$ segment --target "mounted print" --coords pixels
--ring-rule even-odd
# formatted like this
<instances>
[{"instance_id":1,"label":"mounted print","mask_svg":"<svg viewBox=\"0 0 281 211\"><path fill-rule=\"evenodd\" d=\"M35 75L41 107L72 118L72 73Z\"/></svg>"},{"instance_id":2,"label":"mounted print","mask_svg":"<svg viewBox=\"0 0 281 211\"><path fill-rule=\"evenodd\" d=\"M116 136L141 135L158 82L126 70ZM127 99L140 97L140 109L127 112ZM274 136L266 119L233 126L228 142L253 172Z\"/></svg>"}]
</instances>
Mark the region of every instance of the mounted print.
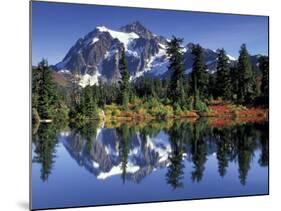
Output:
<instances>
[{"instance_id":1,"label":"mounted print","mask_svg":"<svg viewBox=\"0 0 281 211\"><path fill-rule=\"evenodd\" d=\"M31 78L31 103L30 107L32 124L30 150L30 206L31 210L169 201L260 195L269 195L269 72L268 37L269 17L263 16L199 12L82 4L31 1L30 8L31 34L30 38L31 50L30 66Z\"/></svg>"}]
</instances>

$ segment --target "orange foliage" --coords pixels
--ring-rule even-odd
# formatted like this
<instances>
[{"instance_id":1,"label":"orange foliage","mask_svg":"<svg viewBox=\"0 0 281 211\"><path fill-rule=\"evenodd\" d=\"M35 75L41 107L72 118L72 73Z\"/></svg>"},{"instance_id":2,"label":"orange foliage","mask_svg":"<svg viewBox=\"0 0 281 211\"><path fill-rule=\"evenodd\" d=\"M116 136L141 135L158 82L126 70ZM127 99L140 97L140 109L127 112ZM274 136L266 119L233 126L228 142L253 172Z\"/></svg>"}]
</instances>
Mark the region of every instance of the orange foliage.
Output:
<instances>
[{"instance_id":1,"label":"orange foliage","mask_svg":"<svg viewBox=\"0 0 281 211\"><path fill-rule=\"evenodd\" d=\"M230 126L236 123L235 122L233 119L229 118L209 118L208 121L208 125L211 127L217 127Z\"/></svg>"}]
</instances>

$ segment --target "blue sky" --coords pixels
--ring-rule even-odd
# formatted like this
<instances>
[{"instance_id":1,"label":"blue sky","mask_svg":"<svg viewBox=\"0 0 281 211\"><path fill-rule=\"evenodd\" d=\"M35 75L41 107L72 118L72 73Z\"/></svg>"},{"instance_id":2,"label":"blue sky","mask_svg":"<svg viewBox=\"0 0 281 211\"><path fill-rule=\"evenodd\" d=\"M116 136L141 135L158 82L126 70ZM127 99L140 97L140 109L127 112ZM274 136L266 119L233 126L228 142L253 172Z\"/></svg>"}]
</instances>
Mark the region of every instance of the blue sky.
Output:
<instances>
[{"instance_id":1,"label":"blue sky","mask_svg":"<svg viewBox=\"0 0 281 211\"><path fill-rule=\"evenodd\" d=\"M203 47L215 50L224 47L227 53L237 58L240 47L242 43L246 43L248 49L251 54L267 54L268 50L268 18L260 16L247 16L223 14L188 12L164 10L158 10L114 7L90 5L38 2L32 2L32 64L36 64L43 58L47 58L50 64L54 64L62 60L71 46L81 37L83 37L97 26L103 25L117 31L120 27L138 20L146 27L154 33L169 38L173 35L184 38L184 43L193 42L201 44Z\"/></svg>"}]
</instances>

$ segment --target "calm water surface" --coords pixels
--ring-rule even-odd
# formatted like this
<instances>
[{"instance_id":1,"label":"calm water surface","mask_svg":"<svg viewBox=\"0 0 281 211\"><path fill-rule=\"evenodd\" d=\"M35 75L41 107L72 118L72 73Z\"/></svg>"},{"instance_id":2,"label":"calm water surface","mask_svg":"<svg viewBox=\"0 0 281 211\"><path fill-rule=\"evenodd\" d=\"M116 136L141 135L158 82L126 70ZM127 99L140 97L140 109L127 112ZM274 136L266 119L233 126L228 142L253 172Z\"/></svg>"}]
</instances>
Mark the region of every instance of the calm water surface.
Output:
<instances>
[{"instance_id":1,"label":"calm water surface","mask_svg":"<svg viewBox=\"0 0 281 211\"><path fill-rule=\"evenodd\" d=\"M32 153L32 208L35 209L112 204L187 199L244 195L268 194L268 123L260 124L249 123L235 126L211 126L205 121L197 121L196 123L184 122L174 122L167 126L167 122L149 123L145 125L134 125L122 124L112 127L106 127L100 124L94 123L78 127L67 127L62 129L52 124L41 124L33 136Z\"/></svg>"}]
</instances>

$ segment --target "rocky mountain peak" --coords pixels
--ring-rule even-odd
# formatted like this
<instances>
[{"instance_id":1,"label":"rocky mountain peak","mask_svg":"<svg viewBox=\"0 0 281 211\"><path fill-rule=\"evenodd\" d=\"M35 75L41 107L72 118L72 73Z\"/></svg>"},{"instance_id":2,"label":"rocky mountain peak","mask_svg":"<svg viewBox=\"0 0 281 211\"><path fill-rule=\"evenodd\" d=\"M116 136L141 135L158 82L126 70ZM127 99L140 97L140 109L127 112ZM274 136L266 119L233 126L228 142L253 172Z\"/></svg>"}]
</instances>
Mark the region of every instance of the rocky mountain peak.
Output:
<instances>
[{"instance_id":1,"label":"rocky mountain peak","mask_svg":"<svg viewBox=\"0 0 281 211\"><path fill-rule=\"evenodd\" d=\"M186 45L186 49L191 50L192 50L192 48L196 45L194 43L190 42Z\"/></svg>"},{"instance_id":2,"label":"rocky mountain peak","mask_svg":"<svg viewBox=\"0 0 281 211\"><path fill-rule=\"evenodd\" d=\"M135 33L141 37L146 38L144 39L149 39L153 38L153 35L151 31L150 31L145 27L138 21L136 21L132 23L124 26L119 29L122 31L128 33L134 32Z\"/></svg>"}]
</instances>

